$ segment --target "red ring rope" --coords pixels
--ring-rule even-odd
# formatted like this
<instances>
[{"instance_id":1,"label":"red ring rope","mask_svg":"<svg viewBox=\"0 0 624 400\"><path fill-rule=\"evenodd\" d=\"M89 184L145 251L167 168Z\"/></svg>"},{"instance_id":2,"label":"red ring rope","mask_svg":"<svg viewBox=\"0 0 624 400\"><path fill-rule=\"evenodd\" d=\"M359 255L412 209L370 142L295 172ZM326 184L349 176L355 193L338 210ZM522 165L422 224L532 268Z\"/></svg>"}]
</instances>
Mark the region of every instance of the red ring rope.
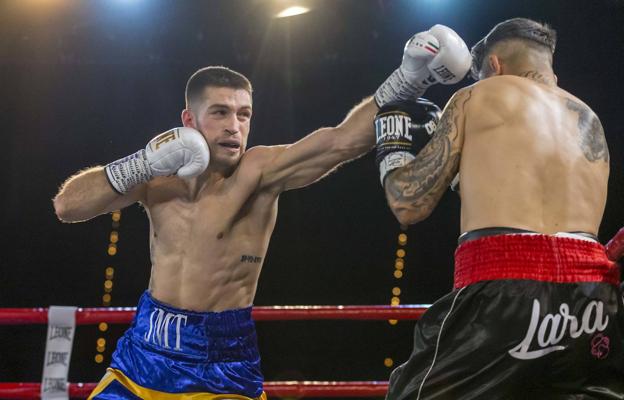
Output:
<instances>
[{"instance_id":1,"label":"red ring rope","mask_svg":"<svg viewBox=\"0 0 624 400\"><path fill-rule=\"evenodd\" d=\"M275 397L376 397L385 396L387 389L388 382L382 381L340 381L336 382L328 381L277 381L264 383L264 389L268 396ZM34 399L40 397L40 383L0 383L0 399ZM69 395L73 398L86 398L95 387L97 383L70 383L69 388Z\"/></svg>"},{"instance_id":2,"label":"red ring rope","mask_svg":"<svg viewBox=\"0 0 624 400\"><path fill-rule=\"evenodd\" d=\"M294 320L318 320L341 319L360 320L419 319L429 306L425 305L403 305L399 306L261 306L253 308L252 315L256 321ZM76 325L96 324L102 322L115 323L129 323L134 316L136 308L132 307L125 307L121 308L79 308L76 312ZM47 324L48 308L0 308L0 325L39 324Z\"/></svg>"},{"instance_id":3,"label":"red ring rope","mask_svg":"<svg viewBox=\"0 0 624 400\"><path fill-rule=\"evenodd\" d=\"M401 306L266 306L254 307L252 314L256 321L286 320L302 320L341 319L360 320L419 319L427 309L429 305L403 305ZM282 397L380 397L385 395L388 383L375 381L326 381L322 382L310 381L278 381L265 383L264 388L269 396ZM121 308L78 308L76 312L76 325L96 324L104 321L110 323L129 323L134 316L136 308L125 307ZM37 324L47 324L48 308L0 308L0 325ZM31 399L40 398L41 383L18 383L0 382L0 399ZM69 383L69 393L71 398L86 398L95 387L97 383Z\"/></svg>"}]
</instances>

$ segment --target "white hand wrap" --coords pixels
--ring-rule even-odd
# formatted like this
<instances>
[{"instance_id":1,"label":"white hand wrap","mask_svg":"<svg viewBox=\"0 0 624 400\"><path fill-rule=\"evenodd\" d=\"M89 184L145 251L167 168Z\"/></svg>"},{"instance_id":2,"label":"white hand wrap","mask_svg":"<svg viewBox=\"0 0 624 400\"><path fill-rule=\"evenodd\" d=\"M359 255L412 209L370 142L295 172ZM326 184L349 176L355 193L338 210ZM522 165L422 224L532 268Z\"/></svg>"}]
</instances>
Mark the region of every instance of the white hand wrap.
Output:
<instances>
[{"instance_id":1,"label":"white hand wrap","mask_svg":"<svg viewBox=\"0 0 624 400\"><path fill-rule=\"evenodd\" d=\"M126 193L133 187L139 184L149 181L153 175L148 161L144 149L142 149L137 152L121 159L108 164L105 168L106 175L110 184L115 191L120 194Z\"/></svg>"},{"instance_id":2,"label":"white hand wrap","mask_svg":"<svg viewBox=\"0 0 624 400\"><path fill-rule=\"evenodd\" d=\"M459 173L457 173L453 179L450 184L450 189L455 192L459 193L460 189L459 183L460 185L459 178Z\"/></svg>"},{"instance_id":3,"label":"white hand wrap","mask_svg":"<svg viewBox=\"0 0 624 400\"><path fill-rule=\"evenodd\" d=\"M386 177L388 173L398 168L400 168L406 165L415 159L415 155L409 152L404 151L402 152L394 152L389 154L382 159L379 164L380 177L381 185L384 186L385 177Z\"/></svg>"}]
</instances>

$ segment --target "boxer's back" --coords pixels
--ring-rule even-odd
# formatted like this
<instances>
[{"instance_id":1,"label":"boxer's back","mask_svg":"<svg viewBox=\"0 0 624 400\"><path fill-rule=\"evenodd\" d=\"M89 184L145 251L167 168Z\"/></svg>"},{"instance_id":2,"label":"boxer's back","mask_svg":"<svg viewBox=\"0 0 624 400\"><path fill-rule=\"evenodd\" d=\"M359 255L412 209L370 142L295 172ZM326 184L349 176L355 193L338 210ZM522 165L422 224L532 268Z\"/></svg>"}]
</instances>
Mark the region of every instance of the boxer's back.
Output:
<instances>
[{"instance_id":1,"label":"boxer's back","mask_svg":"<svg viewBox=\"0 0 624 400\"><path fill-rule=\"evenodd\" d=\"M466 104L465 140L461 155L460 174L462 206L461 232L480 228L502 226L526 229L546 233L565 231L582 231L597 234L605 206L609 168L607 147L600 121L590 108L575 97L555 86L551 86L518 76L504 75L483 80L473 86L471 98Z\"/></svg>"}]
</instances>

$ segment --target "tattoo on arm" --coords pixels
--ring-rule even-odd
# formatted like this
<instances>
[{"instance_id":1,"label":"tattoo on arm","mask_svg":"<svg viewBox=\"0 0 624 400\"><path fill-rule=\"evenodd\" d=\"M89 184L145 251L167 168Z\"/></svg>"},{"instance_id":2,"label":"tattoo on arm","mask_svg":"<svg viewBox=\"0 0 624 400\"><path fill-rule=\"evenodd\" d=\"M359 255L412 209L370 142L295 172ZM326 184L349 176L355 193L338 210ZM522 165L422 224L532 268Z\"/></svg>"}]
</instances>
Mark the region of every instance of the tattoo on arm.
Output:
<instances>
[{"instance_id":1,"label":"tattoo on arm","mask_svg":"<svg viewBox=\"0 0 624 400\"><path fill-rule=\"evenodd\" d=\"M388 195L396 201L409 204L410 208L417 209L424 208L433 208L450 182L459 165L461 148L453 148L454 141L458 139L459 133L458 128L463 122L459 120L463 115L463 109L471 96L472 88L462 95L453 98L446 108L431 140L410 164L393 172L386 181L386 188Z\"/></svg>"},{"instance_id":2,"label":"tattoo on arm","mask_svg":"<svg viewBox=\"0 0 624 400\"><path fill-rule=\"evenodd\" d=\"M597 116L586 106L570 99L566 97L566 105L568 109L578 114L578 121L577 125L580 133L580 140L579 144L587 160L593 162L601 160L609 162L609 154L603 128Z\"/></svg>"},{"instance_id":3,"label":"tattoo on arm","mask_svg":"<svg viewBox=\"0 0 624 400\"><path fill-rule=\"evenodd\" d=\"M259 263L262 261L262 257L249 255L242 255L240 261L242 263Z\"/></svg>"}]
</instances>

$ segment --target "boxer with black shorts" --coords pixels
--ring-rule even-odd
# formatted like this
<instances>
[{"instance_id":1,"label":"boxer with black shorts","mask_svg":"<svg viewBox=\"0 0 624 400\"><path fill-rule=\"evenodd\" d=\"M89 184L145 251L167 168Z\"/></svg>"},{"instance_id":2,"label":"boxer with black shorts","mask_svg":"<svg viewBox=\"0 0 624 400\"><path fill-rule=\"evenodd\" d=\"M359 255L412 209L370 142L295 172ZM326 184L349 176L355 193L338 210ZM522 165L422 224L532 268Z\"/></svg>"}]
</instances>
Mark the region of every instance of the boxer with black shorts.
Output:
<instances>
[{"instance_id":1,"label":"boxer with black shorts","mask_svg":"<svg viewBox=\"0 0 624 400\"><path fill-rule=\"evenodd\" d=\"M447 104L432 138L419 152L390 167L379 165L388 203L401 224L414 224L428 217L452 181L460 185L462 235L455 254L454 290L431 306L416 326L411 358L392 372L387 399L624 399L624 308L619 282L619 269L596 238L605 207L609 169L609 154L600 120L585 103L559 87L551 66L557 36L549 26L521 17L499 23L472 48L472 74L479 82L456 93ZM395 151L378 135L378 149L386 159Z\"/></svg>"},{"instance_id":2,"label":"boxer with black shorts","mask_svg":"<svg viewBox=\"0 0 624 400\"><path fill-rule=\"evenodd\" d=\"M223 67L210 67L199 70L187 80L186 107L182 113L182 126L158 135L148 143L146 148L103 167L90 168L67 180L53 201L58 218L67 222L79 222L141 201L149 216L152 271L149 289L142 295L133 324L119 341L107 373L90 396L94 399L174 399L178 398L225 399L265 398L251 307L262 265L276 220L278 196L284 191L308 185L320 179L345 161L361 156L373 147L373 118L379 107L391 102L418 98L433 83L451 84L467 74L470 64L470 54L464 43L449 27L435 26L429 31L416 34L406 44L401 65L380 87L374 96L360 103L338 127L319 129L292 145L258 146L245 151L252 113L251 84L243 75Z\"/></svg>"}]
</instances>

